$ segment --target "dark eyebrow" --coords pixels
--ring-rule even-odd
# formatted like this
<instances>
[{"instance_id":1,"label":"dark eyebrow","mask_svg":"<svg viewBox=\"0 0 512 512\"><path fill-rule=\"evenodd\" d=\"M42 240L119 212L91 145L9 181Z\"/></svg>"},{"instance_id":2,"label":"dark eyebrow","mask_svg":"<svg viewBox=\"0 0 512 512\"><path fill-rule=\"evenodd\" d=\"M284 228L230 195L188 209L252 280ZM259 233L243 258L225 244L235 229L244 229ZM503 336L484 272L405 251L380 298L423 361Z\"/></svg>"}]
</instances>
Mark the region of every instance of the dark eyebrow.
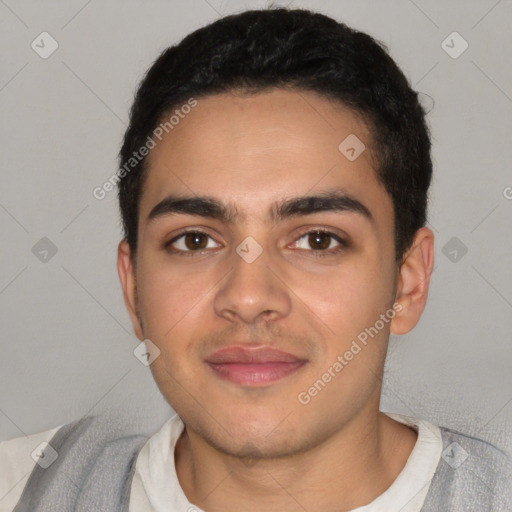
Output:
<instances>
[{"instance_id":1,"label":"dark eyebrow","mask_svg":"<svg viewBox=\"0 0 512 512\"><path fill-rule=\"evenodd\" d=\"M147 221L148 223L158 218L173 214L185 214L198 216L220 220L224 223L232 224L238 216L236 209L230 205L225 205L216 199L206 196L185 197L185 196L172 196L167 197L154 206L148 216Z\"/></svg>"},{"instance_id":2,"label":"dark eyebrow","mask_svg":"<svg viewBox=\"0 0 512 512\"><path fill-rule=\"evenodd\" d=\"M319 194L292 198L276 202L271 205L270 218L274 224L291 217L310 215L317 212L328 211L350 212L357 213L373 223L373 217L370 211L362 202L342 191L329 191ZM232 224L242 217L233 205L227 205L214 198L207 196L176 196L172 195L165 198L153 207L147 218L148 223L158 218L173 214L185 214L215 219L227 224Z\"/></svg>"},{"instance_id":3,"label":"dark eyebrow","mask_svg":"<svg viewBox=\"0 0 512 512\"><path fill-rule=\"evenodd\" d=\"M369 209L360 201L354 197L344 192L334 191L330 191L315 195L292 198L276 204L272 205L272 218L275 223L290 217L306 215L324 211L350 212L359 214L371 222L373 222L373 217Z\"/></svg>"}]
</instances>

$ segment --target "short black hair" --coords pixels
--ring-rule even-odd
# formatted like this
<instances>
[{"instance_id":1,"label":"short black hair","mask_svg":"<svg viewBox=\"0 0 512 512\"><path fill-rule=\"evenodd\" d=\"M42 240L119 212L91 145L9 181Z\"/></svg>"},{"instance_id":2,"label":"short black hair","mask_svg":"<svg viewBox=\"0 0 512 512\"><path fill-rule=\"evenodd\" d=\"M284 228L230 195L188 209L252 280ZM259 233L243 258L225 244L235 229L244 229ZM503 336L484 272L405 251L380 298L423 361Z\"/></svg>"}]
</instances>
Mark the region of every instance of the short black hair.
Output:
<instances>
[{"instance_id":1,"label":"short black hair","mask_svg":"<svg viewBox=\"0 0 512 512\"><path fill-rule=\"evenodd\" d=\"M396 262L400 263L412 243L416 231L426 224L428 194L432 173L430 134L425 119L426 113L404 74L390 56L384 45L365 33L353 29L325 15L304 9L271 8L247 11L224 17L189 34L180 43L164 50L145 74L137 90L119 156L120 168L124 166L126 172L120 173L118 196L125 238L130 246L132 257L136 259L139 206L147 171L146 158L133 159L132 155L145 145L155 129L173 110L193 98L231 91L259 92L276 87L315 92L340 102L365 118L371 134L377 164L376 175L390 196L394 204ZM126 164L131 158L134 165L128 171Z\"/></svg>"}]
</instances>

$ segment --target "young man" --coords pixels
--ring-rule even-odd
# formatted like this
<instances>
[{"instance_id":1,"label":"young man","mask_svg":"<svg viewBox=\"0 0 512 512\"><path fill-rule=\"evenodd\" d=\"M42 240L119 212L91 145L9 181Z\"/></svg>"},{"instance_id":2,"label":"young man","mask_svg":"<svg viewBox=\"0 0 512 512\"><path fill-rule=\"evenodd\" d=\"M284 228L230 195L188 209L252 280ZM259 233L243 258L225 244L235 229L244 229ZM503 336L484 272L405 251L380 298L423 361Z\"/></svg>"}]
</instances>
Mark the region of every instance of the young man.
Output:
<instances>
[{"instance_id":1,"label":"young man","mask_svg":"<svg viewBox=\"0 0 512 512\"><path fill-rule=\"evenodd\" d=\"M379 412L382 377L389 334L405 334L415 326L424 310L433 264L433 233L425 226L428 190L432 172L429 135L416 93L386 51L374 39L322 15L302 10L270 9L226 17L189 35L180 44L163 52L144 78L137 93L120 155L119 198L125 234L118 251L118 268L125 301L137 337L145 343L148 362L160 390L177 414L148 440L141 436L115 438L113 426L92 416L51 431L39 459L56 459L45 468L38 463L21 491L11 501L15 511L69 510L194 511L218 512L251 511L502 511L510 509L510 462L500 450L481 441L419 419ZM11 440L0 449L2 472L22 454Z\"/></svg>"}]
</instances>

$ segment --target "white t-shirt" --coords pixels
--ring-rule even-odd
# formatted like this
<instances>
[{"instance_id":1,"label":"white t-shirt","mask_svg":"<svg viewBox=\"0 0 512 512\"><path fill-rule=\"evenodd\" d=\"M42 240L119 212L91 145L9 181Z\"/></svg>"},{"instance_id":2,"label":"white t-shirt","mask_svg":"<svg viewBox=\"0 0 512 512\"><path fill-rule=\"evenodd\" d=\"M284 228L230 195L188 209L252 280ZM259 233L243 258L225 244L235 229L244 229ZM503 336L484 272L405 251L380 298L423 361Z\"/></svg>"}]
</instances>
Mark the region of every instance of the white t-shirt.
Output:
<instances>
[{"instance_id":1,"label":"white t-shirt","mask_svg":"<svg viewBox=\"0 0 512 512\"><path fill-rule=\"evenodd\" d=\"M189 503L179 483L174 462L174 451L176 443L184 428L184 424L176 414L164 424L162 428L145 443L138 456L131 489L130 512L167 512L171 510L178 512L204 512L200 508ZM353 512L419 512L422 506L432 478L439 462L442 450L442 442L440 428L428 422L392 413L385 413L392 418L414 428L418 433L418 438L404 468L389 488L369 504L353 510Z\"/></svg>"},{"instance_id":2,"label":"white t-shirt","mask_svg":"<svg viewBox=\"0 0 512 512\"><path fill-rule=\"evenodd\" d=\"M132 483L129 508L131 512L204 512L188 501L179 483L174 462L174 452L176 443L184 429L184 425L179 416L174 415L144 444L138 455ZM418 433L418 438L404 468L389 488L368 505L357 508L352 512L420 512L432 478L439 462L442 450L442 442L440 428L426 421L391 413L385 413L390 417L415 429ZM12 512L20 497L35 463L31 455L41 443L50 441L61 426L50 430L0 443L0 512Z\"/></svg>"}]
</instances>

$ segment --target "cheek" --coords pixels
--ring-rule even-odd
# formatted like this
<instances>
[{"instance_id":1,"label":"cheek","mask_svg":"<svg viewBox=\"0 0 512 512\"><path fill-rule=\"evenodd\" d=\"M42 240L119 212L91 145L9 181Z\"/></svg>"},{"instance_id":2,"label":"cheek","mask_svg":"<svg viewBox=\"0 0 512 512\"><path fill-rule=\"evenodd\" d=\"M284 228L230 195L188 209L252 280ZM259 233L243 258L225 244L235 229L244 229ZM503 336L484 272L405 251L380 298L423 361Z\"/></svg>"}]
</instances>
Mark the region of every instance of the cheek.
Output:
<instances>
[{"instance_id":1,"label":"cheek","mask_svg":"<svg viewBox=\"0 0 512 512\"><path fill-rule=\"evenodd\" d=\"M208 292L209 288L207 275L197 275L179 272L169 264L153 263L148 262L140 268L137 289L140 310L148 332L148 337L154 336L156 340L164 340L175 335L180 330L181 324L188 324L197 320L209 297Z\"/></svg>"},{"instance_id":2,"label":"cheek","mask_svg":"<svg viewBox=\"0 0 512 512\"><path fill-rule=\"evenodd\" d=\"M199 277L185 277L169 271L165 271L160 267L158 271L153 267L148 267L145 272L141 273L139 297L141 314L144 320L145 334L160 350L160 355L151 366L151 370L155 379L165 396L166 389L177 393L181 387L191 385L187 380L191 372L188 363L197 359L197 354L192 352L198 348L192 342L200 336L201 320L204 316L204 280Z\"/></svg>"},{"instance_id":3,"label":"cheek","mask_svg":"<svg viewBox=\"0 0 512 512\"><path fill-rule=\"evenodd\" d=\"M315 315L324 322L327 336L345 340L355 335L366 326L373 324L378 316L386 309L390 294L390 279L379 261L368 259L360 257L352 259L337 267L332 267L330 272L312 279L305 280L298 295Z\"/></svg>"}]
</instances>

